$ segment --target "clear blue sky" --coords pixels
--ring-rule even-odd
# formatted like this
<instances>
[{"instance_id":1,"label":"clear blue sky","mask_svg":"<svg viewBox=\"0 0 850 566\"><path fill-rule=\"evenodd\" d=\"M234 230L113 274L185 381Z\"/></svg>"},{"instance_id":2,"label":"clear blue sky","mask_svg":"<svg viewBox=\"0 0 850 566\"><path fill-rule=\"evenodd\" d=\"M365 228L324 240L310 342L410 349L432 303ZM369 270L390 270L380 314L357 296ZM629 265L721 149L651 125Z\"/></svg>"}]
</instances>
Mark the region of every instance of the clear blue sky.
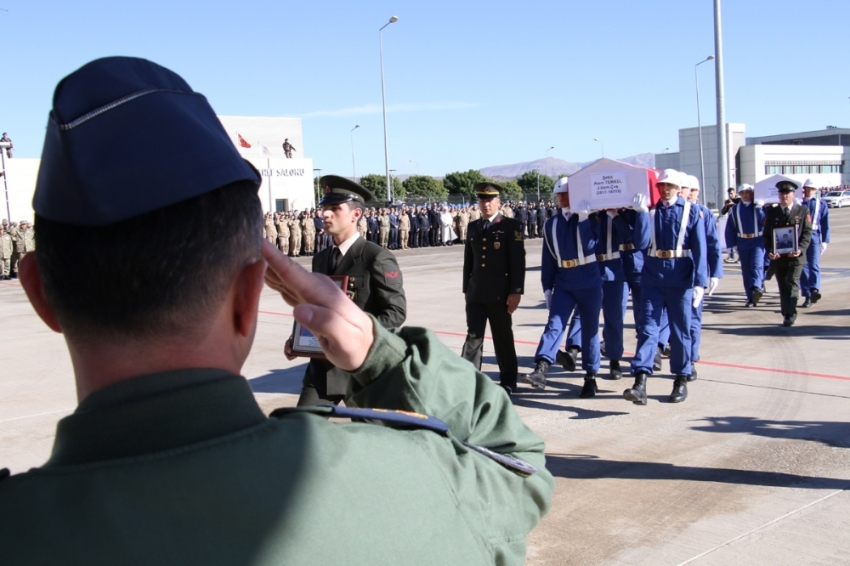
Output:
<instances>
[{"instance_id":1,"label":"clear blue sky","mask_svg":"<svg viewBox=\"0 0 850 566\"><path fill-rule=\"evenodd\" d=\"M3 46L0 127L14 139L17 157L39 157L54 85L67 74L93 58L111 55L146 57L178 72L223 115L294 116L303 117L304 151L324 173L351 174L351 127L361 124L355 135L358 175L384 170L378 30L394 14L401 19L383 31L391 167L401 172L440 175L453 171L532 160L547 154L574 162L599 157L598 137L604 141L606 156L617 157L678 147L678 128L696 126L694 65L714 51L712 0L621 0L525 2L442 0L416 2L307 0L302 2L191 0L0 0L0 30ZM846 35L850 4L847 0L727 0L723 3L724 55L727 121L745 123L749 137L850 125L850 95ZM715 124L713 62L699 67L703 124Z\"/></svg>"}]
</instances>

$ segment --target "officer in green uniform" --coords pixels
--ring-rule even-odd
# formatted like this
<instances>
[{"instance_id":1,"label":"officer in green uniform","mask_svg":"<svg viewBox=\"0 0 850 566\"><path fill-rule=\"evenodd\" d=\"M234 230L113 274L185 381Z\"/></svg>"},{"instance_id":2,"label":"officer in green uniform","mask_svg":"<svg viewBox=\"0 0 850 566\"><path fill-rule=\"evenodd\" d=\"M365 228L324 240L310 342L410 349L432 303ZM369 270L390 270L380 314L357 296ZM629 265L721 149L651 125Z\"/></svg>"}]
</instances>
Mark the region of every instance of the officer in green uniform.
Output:
<instances>
[{"instance_id":1,"label":"officer in green uniform","mask_svg":"<svg viewBox=\"0 0 850 566\"><path fill-rule=\"evenodd\" d=\"M544 467L544 443L523 424L504 393L424 329L386 330L324 276L309 273L262 239L263 217L257 193L261 176L241 158L207 101L171 71L141 59L114 57L93 61L62 80L55 92L34 199L37 247L21 261L21 282L36 312L52 330L63 333L71 355L80 406L59 422L52 454L43 466L18 475L0 474L0 561L4 564L400 564L523 564L526 536L549 507L554 481ZM264 280L294 306L294 317L317 336L330 362L350 373L346 409L327 406L277 411L269 419L259 409L247 381L239 374L253 343ZM358 417L358 423L332 424L326 416ZM91 277L70 279L66 274L81 267Z\"/></svg>"},{"instance_id":2,"label":"officer in green uniform","mask_svg":"<svg viewBox=\"0 0 850 566\"><path fill-rule=\"evenodd\" d=\"M348 276L348 286L346 291L357 306L375 317L380 324L388 328L400 327L406 319L406 299L403 288L402 274L394 255L390 252L360 236L357 230L357 224L362 215L365 203L373 199L371 192L351 180L335 175L327 175L319 179L325 193L319 204L323 209L324 228L333 238L334 245L313 256L312 267L313 272L329 275ZM329 402L338 403L344 399L349 378L326 359L315 358L310 361L305 372L299 405L310 405ZM294 359L288 341L285 350L288 357Z\"/></svg>"},{"instance_id":3,"label":"officer in green uniform","mask_svg":"<svg viewBox=\"0 0 850 566\"><path fill-rule=\"evenodd\" d=\"M800 278L806 262L806 251L811 242L812 234L812 220L807 206L795 203L794 198L798 185L790 180L781 180L777 184L779 203L767 208L765 216L764 244L779 286L781 311L783 318L783 325L789 327L795 325L797 314L797 304L800 293ZM789 246L783 250L781 237L777 243L775 233L781 228L793 228L793 230L780 230L783 235L793 234L793 238L789 237Z\"/></svg>"}]
</instances>

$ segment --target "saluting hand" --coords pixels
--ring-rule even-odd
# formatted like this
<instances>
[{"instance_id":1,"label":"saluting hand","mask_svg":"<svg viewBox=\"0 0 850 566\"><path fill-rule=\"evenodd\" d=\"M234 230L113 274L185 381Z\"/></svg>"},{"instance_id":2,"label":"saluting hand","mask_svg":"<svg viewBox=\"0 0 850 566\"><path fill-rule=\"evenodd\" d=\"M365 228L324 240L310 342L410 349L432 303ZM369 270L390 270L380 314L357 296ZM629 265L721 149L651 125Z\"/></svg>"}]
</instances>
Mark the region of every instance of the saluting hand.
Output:
<instances>
[{"instance_id":1,"label":"saluting hand","mask_svg":"<svg viewBox=\"0 0 850 566\"><path fill-rule=\"evenodd\" d=\"M374 331L372 319L355 305L332 280L324 275L309 272L280 252L270 242L264 241L262 253L268 265L265 277L266 284L280 293L285 301L294 308L293 313L295 319L315 335L328 360L343 371L354 371L362 365L374 340Z\"/></svg>"}]
</instances>

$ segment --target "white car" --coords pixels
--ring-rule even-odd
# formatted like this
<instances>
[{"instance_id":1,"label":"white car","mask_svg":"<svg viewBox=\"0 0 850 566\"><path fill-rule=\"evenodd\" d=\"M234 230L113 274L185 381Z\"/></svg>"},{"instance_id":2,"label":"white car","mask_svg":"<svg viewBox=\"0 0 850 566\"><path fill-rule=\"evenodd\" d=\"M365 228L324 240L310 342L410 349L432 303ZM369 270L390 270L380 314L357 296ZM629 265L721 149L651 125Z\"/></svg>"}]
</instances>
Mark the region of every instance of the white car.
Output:
<instances>
[{"instance_id":1,"label":"white car","mask_svg":"<svg viewBox=\"0 0 850 566\"><path fill-rule=\"evenodd\" d=\"M827 204L829 208L840 208L844 206L850 206L850 190L846 190L844 191L833 191L828 193L823 197L823 201Z\"/></svg>"}]
</instances>

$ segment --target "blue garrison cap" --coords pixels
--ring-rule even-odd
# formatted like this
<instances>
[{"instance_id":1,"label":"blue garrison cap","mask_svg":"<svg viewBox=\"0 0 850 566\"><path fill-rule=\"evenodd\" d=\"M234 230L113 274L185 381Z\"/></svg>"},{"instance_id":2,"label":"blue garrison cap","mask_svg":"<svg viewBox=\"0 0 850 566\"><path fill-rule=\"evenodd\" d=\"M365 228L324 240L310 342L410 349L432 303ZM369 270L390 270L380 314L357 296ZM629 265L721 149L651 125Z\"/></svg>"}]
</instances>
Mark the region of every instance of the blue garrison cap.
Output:
<instances>
[{"instance_id":1,"label":"blue garrison cap","mask_svg":"<svg viewBox=\"0 0 850 566\"><path fill-rule=\"evenodd\" d=\"M60 81L55 90L33 202L35 213L47 219L80 226L105 226L181 202L238 181L253 181L259 189L261 179L257 171L241 157L205 97L193 91L181 77L166 68L144 59L125 57L110 57L92 61Z\"/></svg>"}]
</instances>

